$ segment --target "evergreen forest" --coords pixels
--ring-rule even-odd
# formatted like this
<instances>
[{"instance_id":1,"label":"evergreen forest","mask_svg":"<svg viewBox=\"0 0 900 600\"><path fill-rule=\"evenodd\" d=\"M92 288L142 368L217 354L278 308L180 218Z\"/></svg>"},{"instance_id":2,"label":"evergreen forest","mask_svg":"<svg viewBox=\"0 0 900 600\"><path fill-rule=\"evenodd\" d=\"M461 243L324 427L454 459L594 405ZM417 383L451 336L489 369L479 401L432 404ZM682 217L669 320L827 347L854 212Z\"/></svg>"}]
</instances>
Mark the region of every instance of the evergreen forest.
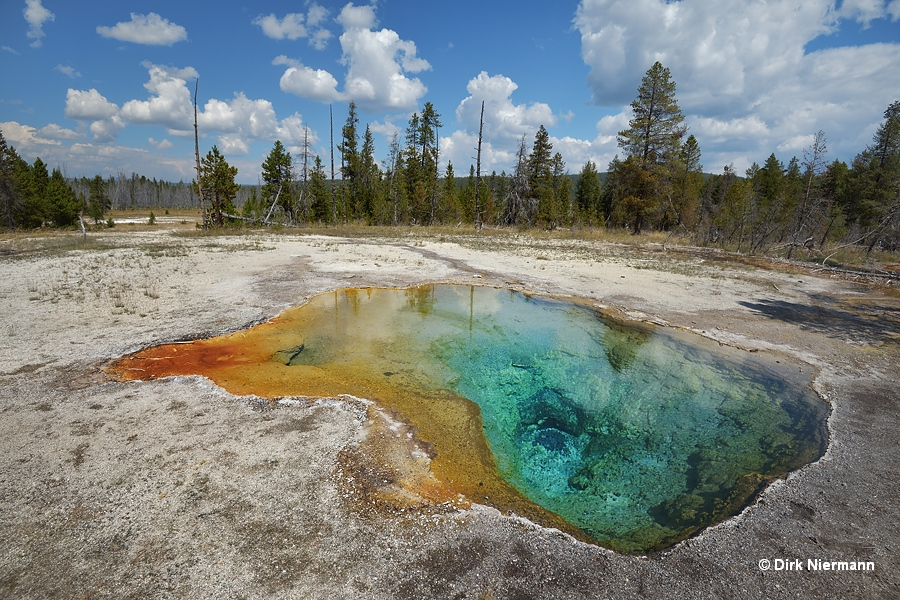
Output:
<instances>
[{"instance_id":1,"label":"evergreen forest","mask_svg":"<svg viewBox=\"0 0 900 600\"><path fill-rule=\"evenodd\" d=\"M109 210L200 208L204 227L279 225L303 227L358 224L392 226L458 226L527 229L624 229L636 234L660 230L686 238L697 244L719 246L751 254L778 250L789 258L799 250L815 253L843 245L896 252L900 244L900 100L888 106L871 142L849 163L828 158L826 132L818 131L800 157L780 158L773 153L740 174L730 165L719 174L704 173L700 141L688 132L669 70L657 62L645 73L631 106L633 118L618 136L619 153L602 172L590 161L576 174L569 174L562 154L555 152L547 130L541 125L532 138L522 136L511 172L482 174L479 161L460 174L450 162L441 170L438 139L441 116L430 102L410 117L403 136L394 135L382 164L376 161L374 139L369 126L362 127L353 101L330 156L314 156L307 141L294 156L277 140L262 164L259 186L236 185L237 172L215 146L197 161L198 178L191 182L168 183L136 174L69 178L59 168L51 169L39 158L29 165L0 134L0 226L8 229L69 228L88 222L101 227Z\"/></svg>"}]
</instances>

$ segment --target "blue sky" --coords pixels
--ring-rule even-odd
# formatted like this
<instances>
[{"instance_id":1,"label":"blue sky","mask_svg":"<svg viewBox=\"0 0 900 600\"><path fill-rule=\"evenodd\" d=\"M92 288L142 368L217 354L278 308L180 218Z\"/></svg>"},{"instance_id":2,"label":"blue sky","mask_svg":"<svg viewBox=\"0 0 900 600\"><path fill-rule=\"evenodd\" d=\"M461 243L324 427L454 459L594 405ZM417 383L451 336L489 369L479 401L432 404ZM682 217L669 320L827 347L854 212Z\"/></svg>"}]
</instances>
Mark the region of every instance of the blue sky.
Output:
<instances>
[{"instance_id":1,"label":"blue sky","mask_svg":"<svg viewBox=\"0 0 900 600\"><path fill-rule=\"evenodd\" d=\"M774 153L785 162L802 154L818 130L825 131L830 159L850 160L869 143L887 105L900 99L900 0L679 0L584 0L580 2L384 0L372 4L337 2L117 0L113 1L3 0L0 13L0 131L29 163L37 156L72 175L140 174L170 180L193 178L192 93L199 76L201 153L216 145L239 170L239 182L256 183L262 161L277 138L296 154L308 128L314 151L328 161L329 103L333 107L335 136L339 135L351 99L359 105L361 130L371 125L379 160L385 159L392 134L402 134L411 114L430 101L441 115L441 161L451 160L457 173L466 174L474 156L481 100L486 103L483 163L488 170L510 170L522 135L530 145L542 123L573 174L591 159L603 170L617 153L616 132L627 127L630 103L646 70L657 60L671 70L686 122L700 143L705 171L717 173L730 163L740 171Z\"/></svg>"}]
</instances>

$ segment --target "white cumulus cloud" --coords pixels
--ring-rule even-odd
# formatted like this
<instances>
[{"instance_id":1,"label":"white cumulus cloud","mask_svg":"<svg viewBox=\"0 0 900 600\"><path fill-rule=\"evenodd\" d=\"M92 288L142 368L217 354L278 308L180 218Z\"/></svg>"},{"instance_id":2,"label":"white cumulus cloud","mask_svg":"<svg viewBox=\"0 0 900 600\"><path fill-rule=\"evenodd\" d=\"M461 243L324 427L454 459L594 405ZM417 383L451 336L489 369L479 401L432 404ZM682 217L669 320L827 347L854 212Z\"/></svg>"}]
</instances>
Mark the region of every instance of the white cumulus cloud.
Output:
<instances>
[{"instance_id":1,"label":"white cumulus cloud","mask_svg":"<svg viewBox=\"0 0 900 600\"><path fill-rule=\"evenodd\" d=\"M151 93L147 100L130 99L120 107L108 100L94 88L87 91L70 89L67 98L65 117L81 121L92 121L88 129L99 143L110 141L127 125L163 126L169 135L188 137L193 136L193 97L187 81L199 77L194 67L177 68L144 63L144 67L148 69L149 81L143 85ZM300 145L306 132L301 116L296 113L280 121L271 102L264 99L251 99L239 91L231 100L209 99L198 112L198 124L201 135L218 135L220 149L235 154L247 154L251 143L258 140L271 141L280 138L285 145ZM156 142L151 138L149 144L160 150L172 147L167 140ZM312 132L310 142L318 139Z\"/></svg>"},{"instance_id":2,"label":"white cumulus cloud","mask_svg":"<svg viewBox=\"0 0 900 600\"><path fill-rule=\"evenodd\" d=\"M97 33L105 37L141 44L152 45L170 45L187 39L186 29L163 18L156 13L152 12L147 15L131 13L131 20L126 22L120 22L111 27L101 26L96 27Z\"/></svg>"},{"instance_id":3,"label":"white cumulus cloud","mask_svg":"<svg viewBox=\"0 0 900 600\"><path fill-rule=\"evenodd\" d=\"M274 40L295 40L308 37L309 44L320 50L324 49L332 36L331 32L321 26L329 14L328 10L315 3L310 6L306 15L299 13L289 13L279 19L274 13L267 15L260 15L255 18L252 23L260 27L264 35Z\"/></svg>"},{"instance_id":4,"label":"white cumulus cloud","mask_svg":"<svg viewBox=\"0 0 900 600\"><path fill-rule=\"evenodd\" d=\"M337 90L338 82L330 72L320 69L313 69L297 61L280 55L272 63L277 65L286 64L290 66L283 74L280 81L280 87L283 91L313 100L325 103L340 99L341 95Z\"/></svg>"},{"instance_id":5,"label":"white cumulus cloud","mask_svg":"<svg viewBox=\"0 0 900 600\"><path fill-rule=\"evenodd\" d=\"M713 171L732 161L739 167L763 160L773 151L795 153L797 141L822 129L829 140L829 148L835 152L856 153L868 140L860 140L859 134L881 120L884 109L896 98L896 90L884 82L900 80L900 44L867 44L826 49L807 53L805 47L818 37L834 33L842 27L866 26L876 19L898 19L900 3L871 0L846 0L838 6L831 0L757 0L749 2L742 0L581 0L573 23L581 35L583 61L591 68L587 79L596 105L621 107L635 98L640 79L657 59L669 69L677 86L676 95L692 132L698 137L707 167Z\"/></svg>"},{"instance_id":6,"label":"white cumulus cloud","mask_svg":"<svg viewBox=\"0 0 900 600\"><path fill-rule=\"evenodd\" d=\"M441 139L441 156L442 168L445 169L447 162L452 162L456 176L464 177L468 175L470 166L474 166L476 162L477 134L472 134L464 130L456 130L448 136ZM483 139L481 161L482 175L488 174L493 170L500 172L504 170L509 171L515 160L515 153L509 149L496 149L490 140Z\"/></svg>"},{"instance_id":7,"label":"white cumulus cloud","mask_svg":"<svg viewBox=\"0 0 900 600\"><path fill-rule=\"evenodd\" d=\"M238 93L228 102L212 99L205 104L198 118L200 129L204 131L213 131L219 134L219 146L222 151L232 154L247 154L250 150L250 143L257 140L273 142L278 138L287 148L298 148L303 142L305 133L305 124L300 114L295 113L279 121L272 102L262 99L249 99L242 93ZM310 129L308 141L311 145L318 140L316 133Z\"/></svg>"},{"instance_id":8,"label":"white cumulus cloud","mask_svg":"<svg viewBox=\"0 0 900 600\"><path fill-rule=\"evenodd\" d=\"M349 67L344 86L344 94L354 100L365 110L392 110L414 108L427 91L426 86L417 78L409 78L406 73L415 73L431 68L428 62L416 56L416 48L413 42L401 40L396 32L385 29L374 31L362 29L350 29L341 35L340 40L343 51L343 63Z\"/></svg>"},{"instance_id":9,"label":"white cumulus cloud","mask_svg":"<svg viewBox=\"0 0 900 600\"><path fill-rule=\"evenodd\" d=\"M87 91L77 90L69 88L67 92L67 97L65 109L65 116L70 119L81 120L100 120L110 118L118 113L119 108L116 104L109 101L94 88Z\"/></svg>"},{"instance_id":10,"label":"white cumulus cloud","mask_svg":"<svg viewBox=\"0 0 900 600\"><path fill-rule=\"evenodd\" d=\"M548 128L554 126L558 120L547 103L513 104L512 94L519 86L508 77L501 75L490 76L483 70L479 75L468 82L467 89L470 95L461 102L456 110L457 119L471 133L478 131L482 100L484 103L484 134L494 139L501 139L507 142L519 140L524 135L533 135L542 124Z\"/></svg>"},{"instance_id":11,"label":"white cumulus cloud","mask_svg":"<svg viewBox=\"0 0 900 600\"><path fill-rule=\"evenodd\" d=\"M145 63L144 66L149 70L150 80L143 86L153 95L147 100L130 100L122 105L121 114L124 120L130 123L160 125L164 126L173 131L186 131L193 127L193 106L191 93L186 84L188 79L195 79L198 75L194 68L176 69Z\"/></svg>"},{"instance_id":12,"label":"white cumulus cloud","mask_svg":"<svg viewBox=\"0 0 900 600\"><path fill-rule=\"evenodd\" d=\"M8 122L0 123L0 130L6 140L20 151L25 147L46 146L57 146L61 143L53 139L48 139L48 137L41 137L45 134L31 126L23 125L17 122L10 121Z\"/></svg>"},{"instance_id":13,"label":"white cumulus cloud","mask_svg":"<svg viewBox=\"0 0 900 600\"><path fill-rule=\"evenodd\" d=\"M282 119L278 125L275 132L275 137L280 140L287 146L289 151L295 154L298 154L305 138L307 143L312 147L319 142L318 135L311 128L307 130L307 126L298 112L283 119Z\"/></svg>"},{"instance_id":14,"label":"white cumulus cloud","mask_svg":"<svg viewBox=\"0 0 900 600\"><path fill-rule=\"evenodd\" d=\"M29 30L27 33L27 37L34 40L31 44L32 47L40 47L42 43L41 39L45 36L43 29L43 24L47 21L51 21L55 19L55 15L44 7L40 0L26 0L26 7L23 11L24 18L29 23Z\"/></svg>"},{"instance_id":15,"label":"white cumulus cloud","mask_svg":"<svg viewBox=\"0 0 900 600\"><path fill-rule=\"evenodd\" d=\"M246 154L249 150L248 142L255 140L273 140L277 138L279 125L273 105L266 99L251 100L242 93L238 93L230 102L212 99L205 104L203 112L199 117L199 124L202 130L219 132L221 149L228 148L231 153Z\"/></svg>"},{"instance_id":16,"label":"white cumulus cloud","mask_svg":"<svg viewBox=\"0 0 900 600\"><path fill-rule=\"evenodd\" d=\"M218 141L218 146L221 152L226 155L245 155L249 153L250 149L249 145L245 139L239 135L233 134L224 134L219 136Z\"/></svg>"},{"instance_id":17,"label":"white cumulus cloud","mask_svg":"<svg viewBox=\"0 0 900 600\"><path fill-rule=\"evenodd\" d=\"M342 50L341 62L347 69L342 90L338 90L337 78L329 71L308 67L297 61L278 56L274 64L290 64L281 79L281 89L312 100L327 102L338 99L355 101L361 110L373 112L387 110L413 110L428 90L419 78L409 75L432 69L430 63L418 56L415 42L401 39L395 31L388 29L374 30L377 22L373 5L358 6L348 3L335 20L345 29L340 38Z\"/></svg>"},{"instance_id":18,"label":"white cumulus cloud","mask_svg":"<svg viewBox=\"0 0 900 600\"><path fill-rule=\"evenodd\" d=\"M526 144L530 151L535 135L541 125L549 128L557 124L558 118L547 103L515 104L511 96L519 86L511 79L503 75L489 75L483 71L467 83L468 96L460 102L456 110L456 119L465 129L456 131L441 140L441 152L444 159L452 161L459 175L467 174L469 165L474 164L482 101L484 102L484 121L482 145L482 172L510 170L514 167L520 142L524 135Z\"/></svg>"},{"instance_id":19,"label":"white cumulus cloud","mask_svg":"<svg viewBox=\"0 0 900 600\"><path fill-rule=\"evenodd\" d=\"M85 137L83 134L70 129L60 127L59 125L51 123L38 130L37 135L54 140L58 140L73 141L82 139Z\"/></svg>"},{"instance_id":20,"label":"white cumulus cloud","mask_svg":"<svg viewBox=\"0 0 900 600\"><path fill-rule=\"evenodd\" d=\"M102 144L114 141L119 132L126 126L119 115L115 115L107 119L95 121L88 127L94 137L94 141Z\"/></svg>"},{"instance_id":21,"label":"white cumulus cloud","mask_svg":"<svg viewBox=\"0 0 900 600\"><path fill-rule=\"evenodd\" d=\"M327 18L330 13L327 9L313 2L307 14L307 24L311 27L319 26Z\"/></svg>"},{"instance_id":22,"label":"white cumulus cloud","mask_svg":"<svg viewBox=\"0 0 900 600\"><path fill-rule=\"evenodd\" d=\"M88 130L93 134L95 142L104 143L113 141L118 133L125 125L120 115L120 109L116 104L109 101L94 88L87 91L68 89L67 98L65 110L65 117L81 121L92 121Z\"/></svg>"},{"instance_id":23,"label":"white cumulus cloud","mask_svg":"<svg viewBox=\"0 0 900 600\"><path fill-rule=\"evenodd\" d=\"M360 29L364 30L374 28L377 24L377 19L372 5L356 6L349 2L342 10L336 20L340 24L347 30L356 29Z\"/></svg>"},{"instance_id":24,"label":"white cumulus cloud","mask_svg":"<svg viewBox=\"0 0 900 600\"><path fill-rule=\"evenodd\" d=\"M264 34L268 37L278 40L284 39L295 40L299 38L306 38L308 35L306 28L303 24L304 18L304 14L294 13L287 13L283 19L278 19L273 13L265 16L261 15L254 19L253 24L260 26Z\"/></svg>"}]
</instances>

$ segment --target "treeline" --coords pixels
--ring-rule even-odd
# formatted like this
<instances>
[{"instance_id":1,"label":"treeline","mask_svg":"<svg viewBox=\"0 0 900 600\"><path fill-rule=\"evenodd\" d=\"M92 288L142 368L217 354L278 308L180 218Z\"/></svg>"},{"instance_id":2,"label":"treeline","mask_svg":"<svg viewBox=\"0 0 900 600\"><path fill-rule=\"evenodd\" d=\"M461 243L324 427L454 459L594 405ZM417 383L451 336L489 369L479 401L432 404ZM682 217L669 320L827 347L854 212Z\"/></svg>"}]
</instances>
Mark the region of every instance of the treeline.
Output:
<instances>
[{"instance_id":1,"label":"treeline","mask_svg":"<svg viewBox=\"0 0 900 600\"><path fill-rule=\"evenodd\" d=\"M199 208L199 198L194 183L173 183L132 173L129 177L121 173L114 177L68 178L58 167L50 171L39 156L31 166L8 144L0 131L0 199L2 206L0 225L10 229L21 228L27 229L47 226L68 227L77 224L80 217L100 223L110 210L184 209ZM240 204L254 193L253 187L245 186L236 191L235 198Z\"/></svg>"},{"instance_id":2,"label":"treeline","mask_svg":"<svg viewBox=\"0 0 900 600\"><path fill-rule=\"evenodd\" d=\"M826 138L820 130L799 161L795 156L785 165L772 153L762 166L754 163L740 179L732 168L726 168L724 174L710 178L701 189L697 222L688 223L688 229L701 244L725 243L752 254L772 247L786 249L788 258L798 247L816 251L831 242L865 246L869 252L876 247L891 251L900 250L900 103L895 101L888 108L871 144L848 165L840 160L826 161Z\"/></svg>"},{"instance_id":3,"label":"treeline","mask_svg":"<svg viewBox=\"0 0 900 600\"><path fill-rule=\"evenodd\" d=\"M0 217L5 228L36 228L46 226L67 227L75 225L79 219L88 216L99 222L110 208L107 182L99 175L90 180L84 178L79 181L68 181L59 168L48 171L47 167L39 157L30 165L18 155L14 148L8 145L0 132L0 197L2 213Z\"/></svg>"},{"instance_id":4,"label":"treeline","mask_svg":"<svg viewBox=\"0 0 900 600\"><path fill-rule=\"evenodd\" d=\"M633 116L628 129L619 133L618 142L626 157L611 161L601 194L600 210L607 226L628 227L636 233L646 229L682 232L701 244L716 244L751 253L782 248L789 257L800 247L816 253L828 243L863 244L870 251L877 247L893 251L900 250L900 102L895 102L887 108L871 144L849 164L827 160L827 144L824 132L818 132L800 160L793 156L786 165L772 153L761 166L755 163L740 177L731 165L720 175L703 177L699 146L695 137L689 135L675 97L675 85L668 70L657 62L644 76L632 106Z\"/></svg>"},{"instance_id":5,"label":"treeline","mask_svg":"<svg viewBox=\"0 0 900 600\"><path fill-rule=\"evenodd\" d=\"M237 186L236 171L214 145L200 163L199 182L173 184L139 176L67 180L57 168L50 174L39 158L30 166L0 137L0 193L6 227L70 226L81 213L98 220L109 208L201 207L207 227L252 222L298 226L360 223L375 225L468 225L497 228L626 228L637 234L646 231L674 231L701 244L724 246L751 253L781 248L789 257L797 248L815 252L829 244L854 244L900 251L900 101L889 105L872 142L849 164L828 160L825 134L819 131L801 157L782 162L774 154L739 175L731 165L720 174L704 175L699 143L685 125L669 70L657 62L645 73L632 106L633 118L617 138L622 154L611 161L603 177L593 162L588 162L576 177L569 176L562 156L554 150L547 131L542 125L531 140L523 135L511 172L483 174L472 164L465 175L456 173L451 162L441 171L437 134L442 122L432 103L412 115L402 136L394 135L386 160L378 164L370 128L361 129L353 101L331 156L323 157L312 154L307 136L295 157L278 140L263 162L260 186Z\"/></svg>"},{"instance_id":6,"label":"treeline","mask_svg":"<svg viewBox=\"0 0 900 600\"><path fill-rule=\"evenodd\" d=\"M479 177L474 166L470 166L468 176L459 177L450 161L442 172L439 168L439 148L436 137L440 117L431 103L426 103L423 112L412 114L402 142L397 134L391 142L388 159L381 165L376 162L374 141L369 126L360 136L355 104L351 102L337 149L340 157L339 164L328 168L320 156L312 156L302 148L298 159L292 158L279 140L262 164L262 187L242 204L241 217L264 221L278 218L295 225L318 224L333 225L355 223L378 225L455 225L463 223L492 227L510 226L554 228L569 225L576 219L572 180L559 153L553 153L548 132L541 126L529 151L526 137L521 140L515 171L509 175L495 172ZM204 187L210 191L211 205L215 206L219 198L227 204L227 194L215 193L217 186L212 182ZM213 165L220 160L215 146L203 163Z\"/></svg>"},{"instance_id":7,"label":"treeline","mask_svg":"<svg viewBox=\"0 0 900 600\"><path fill-rule=\"evenodd\" d=\"M108 178L105 182L111 208L115 210L180 209L188 209L199 208L199 197L193 181L189 182L180 181L176 183L150 178L134 173L129 176L120 173L116 176ZM242 186L237 191L235 200L240 206L253 192L253 186ZM83 192L90 180L83 178L73 179L69 182L77 192Z\"/></svg>"},{"instance_id":8,"label":"treeline","mask_svg":"<svg viewBox=\"0 0 900 600\"><path fill-rule=\"evenodd\" d=\"M790 257L800 247L814 253L829 244L854 244L900 251L900 101L889 105L872 142L849 165L840 160L828 161L825 133L819 130L801 158L793 157L785 164L773 154L740 174L730 165L720 174L704 175L699 142L685 126L669 70L657 62L646 72L632 106L633 118L617 138L623 156L615 156L602 176L593 162L588 162L574 179L568 175L562 156L554 152L547 131L542 125L531 143L523 136L512 172L479 176L472 165L461 186L451 162L442 173L438 170L439 148L435 138L440 116L430 103L411 117L402 140L397 135L391 143L388 160L380 166L374 161L374 143L368 126L361 136L353 102L337 148L340 158L336 179L327 173L322 158L303 151L295 161L278 141L262 166L264 185L243 204L242 217L263 220L279 217L292 224L454 225L464 223L478 227L592 228L599 227L627 228L633 232L674 231L700 244L724 246L751 253L780 248Z\"/></svg>"}]
</instances>

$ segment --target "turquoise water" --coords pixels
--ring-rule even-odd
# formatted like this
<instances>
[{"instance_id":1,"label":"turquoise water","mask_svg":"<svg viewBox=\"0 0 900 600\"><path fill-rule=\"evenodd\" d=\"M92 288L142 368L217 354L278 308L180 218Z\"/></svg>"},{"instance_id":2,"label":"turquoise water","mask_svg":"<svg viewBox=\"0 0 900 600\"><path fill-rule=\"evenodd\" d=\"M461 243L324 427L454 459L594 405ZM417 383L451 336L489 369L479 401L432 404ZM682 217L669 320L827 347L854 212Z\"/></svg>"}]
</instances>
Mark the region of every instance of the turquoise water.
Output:
<instances>
[{"instance_id":1,"label":"turquoise water","mask_svg":"<svg viewBox=\"0 0 900 600\"><path fill-rule=\"evenodd\" d=\"M809 387L809 375L773 357L734 350L690 334L608 321L592 308L570 302L491 288L439 285L403 290L363 290L337 301L328 326L307 336L302 351L290 353L292 364L313 364L326 358L333 363L352 346L369 354L365 360L400 384L451 390L479 405L485 434L501 475L529 499L562 517L602 543L631 552L659 548L739 511L770 480L819 458L825 449L827 406ZM349 338L357 340L352 345L336 343Z\"/></svg>"}]
</instances>

